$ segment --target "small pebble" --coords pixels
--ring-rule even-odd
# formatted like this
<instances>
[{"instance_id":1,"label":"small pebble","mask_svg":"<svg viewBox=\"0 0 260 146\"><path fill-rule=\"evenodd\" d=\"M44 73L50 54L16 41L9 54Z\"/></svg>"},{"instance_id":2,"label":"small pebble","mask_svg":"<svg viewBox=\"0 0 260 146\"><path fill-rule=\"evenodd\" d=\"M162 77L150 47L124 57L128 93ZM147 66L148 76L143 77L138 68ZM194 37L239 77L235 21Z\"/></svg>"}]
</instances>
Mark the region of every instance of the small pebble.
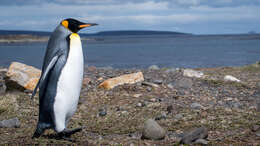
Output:
<instances>
[{"instance_id":1,"label":"small pebble","mask_svg":"<svg viewBox=\"0 0 260 146\"><path fill-rule=\"evenodd\" d=\"M163 80L154 80L153 83L158 84L162 84L163 82Z\"/></svg>"},{"instance_id":2,"label":"small pebble","mask_svg":"<svg viewBox=\"0 0 260 146\"><path fill-rule=\"evenodd\" d=\"M107 112L105 108L101 108L103 109L99 109L99 116L101 116L102 117L107 115Z\"/></svg>"},{"instance_id":3,"label":"small pebble","mask_svg":"<svg viewBox=\"0 0 260 146\"><path fill-rule=\"evenodd\" d=\"M172 113L173 107L174 106L170 105L168 107L167 105L167 110L168 114Z\"/></svg>"},{"instance_id":4,"label":"small pebble","mask_svg":"<svg viewBox=\"0 0 260 146\"><path fill-rule=\"evenodd\" d=\"M140 103L137 103L137 107L142 107L142 103L138 102Z\"/></svg>"},{"instance_id":5,"label":"small pebble","mask_svg":"<svg viewBox=\"0 0 260 146\"><path fill-rule=\"evenodd\" d=\"M195 102L196 103L193 103L189 106L193 109L201 109L202 108L202 104L201 106L200 104Z\"/></svg>"}]
</instances>

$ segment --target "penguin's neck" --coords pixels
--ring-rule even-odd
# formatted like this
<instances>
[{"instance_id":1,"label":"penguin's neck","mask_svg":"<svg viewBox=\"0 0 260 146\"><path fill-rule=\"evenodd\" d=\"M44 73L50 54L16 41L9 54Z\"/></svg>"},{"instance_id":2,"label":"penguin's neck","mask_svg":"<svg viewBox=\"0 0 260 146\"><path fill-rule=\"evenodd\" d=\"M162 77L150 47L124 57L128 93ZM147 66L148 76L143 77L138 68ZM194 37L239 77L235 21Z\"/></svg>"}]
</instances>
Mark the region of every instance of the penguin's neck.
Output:
<instances>
[{"instance_id":1,"label":"penguin's neck","mask_svg":"<svg viewBox=\"0 0 260 146\"><path fill-rule=\"evenodd\" d=\"M57 30L58 34L60 34L64 35L64 37L68 36L73 33L74 32L72 32L63 26L62 25L58 25L55 30L56 32Z\"/></svg>"}]
</instances>

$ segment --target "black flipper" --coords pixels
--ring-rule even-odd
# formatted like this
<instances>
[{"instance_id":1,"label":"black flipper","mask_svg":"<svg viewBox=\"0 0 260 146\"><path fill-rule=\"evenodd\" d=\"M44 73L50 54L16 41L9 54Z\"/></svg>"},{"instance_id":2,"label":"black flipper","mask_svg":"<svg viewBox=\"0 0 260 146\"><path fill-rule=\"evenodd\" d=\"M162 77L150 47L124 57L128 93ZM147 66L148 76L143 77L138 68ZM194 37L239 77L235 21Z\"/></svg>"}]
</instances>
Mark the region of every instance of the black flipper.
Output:
<instances>
[{"instance_id":1,"label":"black flipper","mask_svg":"<svg viewBox=\"0 0 260 146\"><path fill-rule=\"evenodd\" d=\"M43 83L51 69L53 68L56 63L58 59L61 54L59 51L52 59L43 73L42 73L40 78L33 92L32 91L31 99L33 100L34 97L37 92L37 89L42 86Z\"/></svg>"}]
</instances>

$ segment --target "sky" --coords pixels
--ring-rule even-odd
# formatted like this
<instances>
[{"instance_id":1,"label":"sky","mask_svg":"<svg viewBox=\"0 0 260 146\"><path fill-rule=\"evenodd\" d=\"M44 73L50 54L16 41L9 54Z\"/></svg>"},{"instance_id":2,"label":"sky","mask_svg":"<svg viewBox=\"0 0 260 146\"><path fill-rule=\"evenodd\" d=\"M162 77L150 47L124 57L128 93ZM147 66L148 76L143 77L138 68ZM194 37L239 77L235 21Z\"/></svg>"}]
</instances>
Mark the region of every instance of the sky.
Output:
<instances>
[{"instance_id":1,"label":"sky","mask_svg":"<svg viewBox=\"0 0 260 146\"><path fill-rule=\"evenodd\" d=\"M183 32L197 34L230 34L247 33L250 31L254 31L260 34L260 0L0 0L0 29L5 30L26 30L49 31L53 31L60 21L66 18L74 18L84 22L97 23L100 25L98 26L86 29L81 32L85 33L91 33L110 30L150 30L173 31Z\"/></svg>"}]
</instances>

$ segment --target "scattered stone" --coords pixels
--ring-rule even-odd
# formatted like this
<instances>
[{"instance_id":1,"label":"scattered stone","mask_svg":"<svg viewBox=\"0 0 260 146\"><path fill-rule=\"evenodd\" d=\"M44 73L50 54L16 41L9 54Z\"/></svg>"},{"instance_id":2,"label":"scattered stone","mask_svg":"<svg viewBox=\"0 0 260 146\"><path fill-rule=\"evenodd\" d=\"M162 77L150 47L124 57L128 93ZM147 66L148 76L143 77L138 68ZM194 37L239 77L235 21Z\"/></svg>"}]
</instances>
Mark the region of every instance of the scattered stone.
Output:
<instances>
[{"instance_id":1,"label":"scattered stone","mask_svg":"<svg viewBox=\"0 0 260 146\"><path fill-rule=\"evenodd\" d=\"M160 87L159 86L159 85L149 82L142 82L142 85L148 86L156 88Z\"/></svg>"},{"instance_id":2,"label":"scattered stone","mask_svg":"<svg viewBox=\"0 0 260 146\"><path fill-rule=\"evenodd\" d=\"M152 102L156 102L158 100L156 98L152 98L148 101Z\"/></svg>"},{"instance_id":3,"label":"scattered stone","mask_svg":"<svg viewBox=\"0 0 260 146\"><path fill-rule=\"evenodd\" d=\"M167 110L168 114L172 113L173 107L174 106L170 105L168 107L167 105Z\"/></svg>"},{"instance_id":4,"label":"scattered stone","mask_svg":"<svg viewBox=\"0 0 260 146\"><path fill-rule=\"evenodd\" d=\"M99 81L103 80L103 77L100 77L96 80Z\"/></svg>"},{"instance_id":5,"label":"scattered stone","mask_svg":"<svg viewBox=\"0 0 260 146\"><path fill-rule=\"evenodd\" d=\"M234 77L230 75L226 75L224 78L225 81L231 81L236 82L240 82L240 80L235 77Z\"/></svg>"},{"instance_id":6,"label":"scattered stone","mask_svg":"<svg viewBox=\"0 0 260 146\"><path fill-rule=\"evenodd\" d=\"M107 113L106 108L103 108L99 109L99 116L101 116L102 117L107 115Z\"/></svg>"},{"instance_id":7,"label":"scattered stone","mask_svg":"<svg viewBox=\"0 0 260 146\"><path fill-rule=\"evenodd\" d=\"M0 80L0 96L5 94L6 90L5 80L4 82L4 80Z\"/></svg>"},{"instance_id":8,"label":"scattered stone","mask_svg":"<svg viewBox=\"0 0 260 146\"><path fill-rule=\"evenodd\" d=\"M155 120L160 120L168 118L167 117L166 113L162 113L162 114L156 117Z\"/></svg>"},{"instance_id":9,"label":"scattered stone","mask_svg":"<svg viewBox=\"0 0 260 146\"><path fill-rule=\"evenodd\" d=\"M136 73L128 74L113 78L111 78L107 80L106 80L99 85L99 87L107 89L112 89L117 86L125 84L133 84L139 82L144 81L143 74L142 72L138 72Z\"/></svg>"},{"instance_id":10,"label":"scattered stone","mask_svg":"<svg viewBox=\"0 0 260 146\"><path fill-rule=\"evenodd\" d=\"M205 73L197 71L190 69L184 69L183 74L183 76L188 77L201 78L205 75L203 74Z\"/></svg>"},{"instance_id":11,"label":"scattered stone","mask_svg":"<svg viewBox=\"0 0 260 146\"><path fill-rule=\"evenodd\" d=\"M174 119L179 120L183 118L183 114L179 114L175 115Z\"/></svg>"},{"instance_id":12,"label":"scattered stone","mask_svg":"<svg viewBox=\"0 0 260 146\"><path fill-rule=\"evenodd\" d=\"M114 68L111 66L107 66L105 67L101 67L98 69L108 70L112 70Z\"/></svg>"},{"instance_id":13,"label":"scattered stone","mask_svg":"<svg viewBox=\"0 0 260 146\"><path fill-rule=\"evenodd\" d=\"M11 86L11 88L17 88L22 87L29 90L34 90L35 87L40 77L41 73L42 72L38 69L31 66L26 65L18 62L13 62L10 66L8 71L6 75L7 75L7 78L6 83L7 87Z\"/></svg>"},{"instance_id":14,"label":"scattered stone","mask_svg":"<svg viewBox=\"0 0 260 146\"><path fill-rule=\"evenodd\" d=\"M260 82L259 82L256 84L259 89L260 87Z\"/></svg>"},{"instance_id":15,"label":"scattered stone","mask_svg":"<svg viewBox=\"0 0 260 146\"><path fill-rule=\"evenodd\" d=\"M152 88L151 87L147 87L147 91L150 92L152 91Z\"/></svg>"},{"instance_id":16,"label":"scattered stone","mask_svg":"<svg viewBox=\"0 0 260 146\"><path fill-rule=\"evenodd\" d=\"M154 80L153 83L158 84L162 84L163 82L163 80L161 80L157 79L159 80Z\"/></svg>"},{"instance_id":17,"label":"scattered stone","mask_svg":"<svg viewBox=\"0 0 260 146\"><path fill-rule=\"evenodd\" d=\"M169 73L174 73L179 70L177 69L179 68L172 68L168 69L164 72Z\"/></svg>"},{"instance_id":18,"label":"scattered stone","mask_svg":"<svg viewBox=\"0 0 260 146\"><path fill-rule=\"evenodd\" d=\"M201 128L196 128L196 129L184 135L180 142L180 143L185 144L191 144L191 143L196 141L198 139L203 139L207 138L208 134L208 132L207 128L203 127L199 127Z\"/></svg>"},{"instance_id":19,"label":"scattered stone","mask_svg":"<svg viewBox=\"0 0 260 146\"><path fill-rule=\"evenodd\" d=\"M204 107L200 104L195 102L196 103L193 103L189 106L193 109L200 109Z\"/></svg>"},{"instance_id":20,"label":"scattered stone","mask_svg":"<svg viewBox=\"0 0 260 146\"><path fill-rule=\"evenodd\" d=\"M184 79L174 81L172 84L173 87L178 88L190 89L193 85L193 81L189 78L182 78Z\"/></svg>"},{"instance_id":21,"label":"scattered stone","mask_svg":"<svg viewBox=\"0 0 260 146\"><path fill-rule=\"evenodd\" d=\"M133 97L137 98L142 96L142 94L134 94Z\"/></svg>"},{"instance_id":22,"label":"scattered stone","mask_svg":"<svg viewBox=\"0 0 260 146\"><path fill-rule=\"evenodd\" d=\"M16 128L20 127L20 122L18 118L16 117L11 119L0 121L0 128Z\"/></svg>"},{"instance_id":23,"label":"scattered stone","mask_svg":"<svg viewBox=\"0 0 260 146\"><path fill-rule=\"evenodd\" d=\"M85 77L83 80L83 85L87 85L91 83L91 78Z\"/></svg>"},{"instance_id":24,"label":"scattered stone","mask_svg":"<svg viewBox=\"0 0 260 146\"><path fill-rule=\"evenodd\" d=\"M168 88L173 89L174 88L172 84L173 83L169 83L167 86Z\"/></svg>"},{"instance_id":25,"label":"scattered stone","mask_svg":"<svg viewBox=\"0 0 260 146\"><path fill-rule=\"evenodd\" d=\"M260 125L253 125L252 130L254 132L256 132L260 130Z\"/></svg>"},{"instance_id":26,"label":"scattered stone","mask_svg":"<svg viewBox=\"0 0 260 146\"><path fill-rule=\"evenodd\" d=\"M90 70L88 71L95 72L97 68L95 66L91 66L86 69Z\"/></svg>"},{"instance_id":27,"label":"scattered stone","mask_svg":"<svg viewBox=\"0 0 260 146\"><path fill-rule=\"evenodd\" d=\"M144 130L143 128L142 138L145 139L159 140L164 138L166 134L166 131L155 121L151 119L148 119L144 124Z\"/></svg>"},{"instance_id":28,"label":"scattered stone","mask_svg":"<svg viewBox=\"0 0 260 146\"><path fill-rule=\"evenodd\" d=\"M140 103L137 103L137 107L142 107L142 103L138 102Z\"/></svg>"},{"instance_id":29,"label":"scattered stone","mask_svg":"<svg viewBox=\"0 0 260 146\"><path fill-rule=\"evenodd\" d=\"M209 142L207 140L203 139L198 139L193 143L195 144L208 145Z\"/></svg>"},{"instance_id":30,"label":"scattered stone","mask_svg":"<svg viewBox=\"0 0 260 146\"><path fill-rule=\"evenodd\" d=\"M260 112L260 101L258 101L257 100L256 107L257 112Z\"/></svg>"},{"instance_id":31,"label":"scattered stone","mask_svg":"<svg viewBox=\"0 0 260 146\"><path fill-rule=\"evenodd\" d=\"M260 137L260 132L255 133L256 136L259 137Z\"/></svg>"},{"instance_id":32,"label":"scattered stone","mask_svg":"<svg viewBox=\"0 0 260 146\"><path fill-rule=\"evenodd\" d=\"M242 107L241 103L237 102L232 102L232 107L235 108L240 109Z\"/></svg>"},{"instance_id":33,"label":"scattered stone","mask_svg":"<svg viewBox=\"0 0 260 146\"><path fill-rule=\"evenodd\" d=\"M150 70L159 70L160 68L156 65L152 65L147 68Z\"/></svg>"}]
</instances>

